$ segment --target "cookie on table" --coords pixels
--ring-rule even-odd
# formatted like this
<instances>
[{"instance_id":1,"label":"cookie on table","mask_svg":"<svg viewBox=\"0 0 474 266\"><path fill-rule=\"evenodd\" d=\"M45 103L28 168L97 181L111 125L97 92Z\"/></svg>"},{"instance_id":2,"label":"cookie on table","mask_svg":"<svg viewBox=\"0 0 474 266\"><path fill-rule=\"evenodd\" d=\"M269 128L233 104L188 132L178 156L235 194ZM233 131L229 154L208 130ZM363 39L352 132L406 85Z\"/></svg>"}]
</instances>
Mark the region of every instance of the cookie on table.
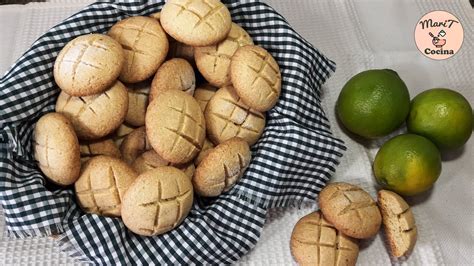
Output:
<instances>
[{"instance_id":1,"label":"cookie on table","mask_svg":"<svg viewBox=\"0 0 474 266\"><path fill-rule=\"evenodd\" d=\"M65 115L72 123L79 139L86 140L92 140L101 138L115 131L123 122L127 113L128 107L128 97L127 90L121 82L116 81L109 89L99 94L89 96L77 97L69 95L64 91L61 92L56 103L56 111Z\"/></svg>"},{"instance_id":2,"label":"cookie on table","mask_svg":"<svg viewBox=\"0 0 474 266\"><path fill-rule=\"evenodd\" d=\"M113 140L117 146L118 147L120 147L125 137L135 129L135 127L122 123L117 129L114 133L112 139L113 137Z\"/></svg>"},{"instance_id":3,"label":"cookie on table","mask_svg":"<svg viewBox=\"0 0 474 266\"><path fill-rule=\"evenodd\" d=\"M79 143L71 122L63 115L57 113L48 113L41 117L36 124L33 138L34 156L40 169L51 182L65 186L74 183L79 177L81 164L80 157Z\"/></svg>"},{"instance_id":4,"label":"cookie on table","mask_svg":"<svg viewBox=\"0 0 474 266\"><path fill-rule=\"evenodd\" d=\"M231 66L231 81L237 93L247 105L259 111L269 111L277 102L281 92L281 74L278 64L269 52L258 46L252 45L248 45L239 48L232 57Z\"/></svg>"},{"instance_id":5,"label":"cookie on table","mask_svg":"<svg viewBox=\"0 0 474 266\"><path fill-rule=\"evenodd\" d=\"M200 86L195 89L193 97L196 99L200 106L202 111L204 112L207 105L210 100L216 92L219 89L209 84L205 84L201 86Z\"/></svg>"},{"instance_id":6,"label":"cookie on table","mask_svg":"<svg viewBox=\"0 0 474 266\"><path fill-rule=\"evenodd\" d=\"M162 93L149 104L146 115L146 134L151 145L156 152L166 160L174 164L181 164L189 162L195 158L202 148L206 134L206 132L204 116L196 100L188 94L179 90L170 90Z\"/></svg>"},{"instance_id":7,"label":"cookie on table","mask_svg":"<svg viewBox=\"0 0 474 266\"><path fill-rule=\"evenodd\" d=\"M378 205L382 214L382 220L384 227L384 231L390 250L391 255L395 257L401 257L411 253L415 245L417 238L417 229L413 213L410 207L402 197L392 191L384 190L380 190L378 193Z\"/></svg>"},{"instance_id":8,"label":"cookie on table","mask_svg":"<svg viewBox=\"0 0 474 266\"><path fill-rule=\"evenodd\" d=\"M167 232L177 227L187 216L193 204L193 188L190 179L180 170L176 168L167 166L163 166L146 172L142 174L137 178L126 192L123 199L122 212L122 219L127 228L131 231L139 235L150 236L162 234Z\"/></svg>"},{"instance_id":9,"label":"cookie on table","mask_svg":"<svg viewBox=\"0 0 474 266\"><path fill-rule=\"evenodd\" d=\"M86 34L78 37L69 42L59 53L54 64L54 77L57 84L63 91L72 96L86 96L100 93L108 89L115 81L118 77L124 64L124 53L121 46L118 42L106 35L98 34Z\"/></svg>"},{"instance_id":10,"label":"cookie on table","mask_svg":"<svg viewBox=\"0 0 474 266\"><path fill-rule=\"evenodd\" d=\"M124 82L129 83L134 83L146 80L154 74L165 59L168 52L169 46L167 37L160 24L156 19L142 16L135 16L124 19L118 22L109 30L108 35L115 39L122 45L125 56L125 62L120 74L119 79Z\"/></svg>"},{"instance_id":11,"label":"cookie on table","mask_svg":"<svg viewBox=\"0 0 474 266\"><path fill-rule=\"evenodd\" d=\"M296 262L300 265L330 266L347 265L355 265L359 254L359 248L357 240L345 235L324 218L320 211L315 211L301 218L296 224L293 230L290 241L290 247L292 255Z\"/></svg>"},{"instance_id":12,"label":"cookie on table","mask_svg":"<svg viewBox=\"0 0 474 266\"><path fill-rule=\"evenodd\" d=\"M163 28L169 35L178 41L191 46L204 46L216 44L226 38L231 28L231 18L230 13L226 6L219 0L171 0L166 2L161 11L160 17L160 21Z\"/></svg>"},{"instance_id":13,"label":"cookie on table","mask_svg":"<svg viewBox=\"0 0 474 266\"><path fill-rule=\"evenodd\" d=\"M203 146L197 157L195 158L194 163L197 167L199 165L204 158L215 146L207 137L204 142Z\"/></svg>"},{"instance_id":14,"label":"cookie on table","mask_svg":"<svg viewBox=\"0 0 474 266\"><path fill-rule=\"evenodd\" d=\"M233 22L231 29L226 39L219 43L211 46L195 47L195 59L197 67L205 79L213 86L220 87L231 84L230 71L231 59L232 57L239 47L253 44L252 38L250 36L245 30Z\"/></svg>"},{"instance_id":15,"label":"cookie on table","mask_svg":"<svg viewBox=\"0 0 474 266\"><path fill-rule=\"evenodd\" d=\"M247 141L250 146L256 143L262 134L265 126L265 115L262 113L251 108L245 104L235 92L232 86L227 86L218 90L209 102L205 110L206 126L209 139L216 144L221 143L233 137L239 137Z\"/></svg>"},{"instance_id":16,"label":"cookie on table","mask_svg":"<svg viewBox=\"0 0 474 266\"><path fill-rule=\"evenodd\" d=\"M121 154L120 151L112 139L104 139L106 140L91 141L87 141L80 143L80 157L81 163L84 163L93 157L100 155L105 155L117 158L121 158Z\"/></svg>"},{"instance_id":17,"label":"cookie on table","mask_svg":"<svg viewBox=\"0 0 474 266\"><path fill-rule=\"evenodd\" d=\"M193 95L195 88L196 80L194 71L192 67L189 62L184 59L180 58L175 58L165 62L158 70L155 75L152 82L151 86L150 95L150 102L154 100L158 95L166 91L171 90L178 90L183 91L191 95Z\"/></svg>"},{"instance_id":18,"label":"cookie on table","mask_svg":"<svg viewBox=\"0 0 474 266\"><path fill-rule=\"evenodd\" d=\"M240 179L250 163L251 157L250 149L248 143L244 140L240 138L232 138L222 143L210 150L208 154L201 161L196 170L192 180L196 193L202 196L211 197L217 196L233 187L236 182Z\"/></svg>"},{"instance_id":19,"label":"cookie on table","mask_svg":"<svg viewBox=\"0 0 474 266\"><path fill-rule=\"evenodd\" d=\"M148 102L150 87L147 83L136 83L134 84L127 84L128 97L129 101L127 114L125 118L125 122L130 125L137 127L143 126L145 123L145 115Z\"/></svg>"},{"instance_id":20,"label":"cookie on table","mask_svg":"<svg viewBox=\"0 0 474 266\"><path fill-rule=\"evenodd\" d=\"M191 162L180 165L173 165L169 162L165 160L160 156L153 150L148 150L143 153L134 160L132 164L133 169L139 174L141 174L147 171L163 166L172 166L177 168L182 171L187 175L190 180L193 176L195 169L195 165Z\"/></svg>"},{"instance_id":21,"label":"cookie on table","mask_svg":"<svg viewBox=\"0 0 474 266\"><path fill-rule=\"evenodd\" d=\"M342 182L336 182L327 185L319 194L319 206L325 218L344 234L354 238L363 239L371 238L379 231L382 218L376 203L368 193L359 187L354 185Z\"/></svg>"},{"instance_id":22,"label":"cookie on table","mask_svg":"<svg viewBox=\"0 0 474 266\"><path fill-rule=\"evenodd\" d=\"M119 217L121 214L121 206L123 198L125 192L136 178L137 174L131 167L121 160L110 156L99 155L87 161L82 170L79 179L75 182L74 186L77 199L80 206L85 212L107 216L112 216Z\"/></svg>"}]
</instances>

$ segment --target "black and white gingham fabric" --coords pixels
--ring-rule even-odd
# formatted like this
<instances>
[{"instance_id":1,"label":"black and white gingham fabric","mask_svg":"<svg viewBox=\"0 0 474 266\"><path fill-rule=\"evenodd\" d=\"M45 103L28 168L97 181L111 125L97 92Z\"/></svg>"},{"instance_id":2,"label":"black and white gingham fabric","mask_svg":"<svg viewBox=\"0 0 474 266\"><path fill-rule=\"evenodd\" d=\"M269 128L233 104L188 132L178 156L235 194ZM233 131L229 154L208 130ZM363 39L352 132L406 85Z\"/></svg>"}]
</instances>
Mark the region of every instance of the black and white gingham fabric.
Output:
<instances>
[{"instance_id":1,"label":"black and white gingham fabric","mask_svg":"<svg viewBox=\"0 0 474 266\"><path fill-rule=\"evenodd\" d=\"M32 157L32 134L35 122L43 114L52 111L59 91L52 76L52 68L56 55L67 42L80 35L96 32L104 33L116 22L129 16L148 15L161 9L163 1L152 3L140 1L120 1L116 3L95 3L53 28L36 41L33 45L0 80L0 197L9 234L19 237L60 234L63 247L79 257L99 264L129 264L158 262L167 264L204 263L215 264L230 263L236 261L256 244L263 226L268 208L289 206L305 200L313 201L329 179L345 149L343 142L332 136L328 121L321 107L320 98L320 87L335 69L335 65L293 30L281 16L265 4L253 1L224 1L231 12L233 20L247 30L255 42L270 51L278 62L282 72L282 94L277 106L267 113L267 124L263 136L252 149L253 157L249 168L239 183L230 191L215 199L197 199L190 214L181 226L169 233L155 237L139 237L126 229L120 219L103 217L83 213L76 205L72 188L65 189L50 185L36 166Z\"/></svg>"}]
</instances>

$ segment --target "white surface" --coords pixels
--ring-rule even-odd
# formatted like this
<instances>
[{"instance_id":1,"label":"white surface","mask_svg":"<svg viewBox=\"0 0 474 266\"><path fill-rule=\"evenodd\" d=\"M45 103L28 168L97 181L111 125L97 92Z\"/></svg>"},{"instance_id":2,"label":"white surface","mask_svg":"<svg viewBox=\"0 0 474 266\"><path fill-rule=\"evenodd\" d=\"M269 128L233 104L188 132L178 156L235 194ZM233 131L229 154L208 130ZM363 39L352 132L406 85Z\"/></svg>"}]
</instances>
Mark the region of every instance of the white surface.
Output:
<instances>
[{"instance_id":1,"label":"white surface","mask_svg":"<svg viewBox=\"0 0 474 266\"><path fill-rule=\"evenodd\" d=\"M406 0L368 1L327 0L323 1L305 0L268 0L269 4L282 14L299 33L337 63L337 71L325 85L323 103L335 134L346 142L348 149L333 179L349 181L360 184L371 192L375 192L371 163L378 148L384 140L362 143L348 137L336 122L334 108L339 91L343 85L352 75L370 68L391 68L397 71L409 87L412 97L424 90L434 87L447 87L460 91L473 105L474 33L474 13L467 0L459 1L410 1ZM474 259L474 216L473 141L472 137L464 149L444 155L443 172L434 189L410 201L414 206L414 211L419 229L419 239L414 252L403 264L414 265L470 265ZM4 73L7 69L43 32L85 5L89 1L54 1L54 3L30 4L26 6L0 6L0 73ZM431 60L421 55L416 48L413 37L414 24L426 12L440 9L450 11L458 17L463 24L465 32L464 44L459 53L450 59L442 61ZM298 209L275 210L271 212L259 242L253 251L242 259L241 263L251 265L284 265L293 264L288 245L292 228L298 219L317 207L310 204ZM29 263L64 264L73 262L54 245L54 241L49 238L38 238L27 240L13 240L0 236L0 265ZM387 254L381 233L372 241L362 242L358 263L362 265L384 265L393 263ZM4 230L3 217L0 226Z\"/></svg>"}]
</instances>

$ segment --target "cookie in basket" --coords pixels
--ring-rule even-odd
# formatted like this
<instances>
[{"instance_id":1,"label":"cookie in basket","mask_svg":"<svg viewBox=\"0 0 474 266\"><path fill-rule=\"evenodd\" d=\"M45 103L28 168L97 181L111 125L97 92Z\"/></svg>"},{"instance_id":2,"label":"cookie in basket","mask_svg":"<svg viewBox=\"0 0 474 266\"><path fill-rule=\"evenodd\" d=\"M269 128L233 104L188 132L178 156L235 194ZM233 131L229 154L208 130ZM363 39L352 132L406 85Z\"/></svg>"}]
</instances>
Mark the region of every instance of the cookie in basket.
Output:
<instances>
[{"instance_id":1,"label":"cookie in basket","mask_svg":"<svg viewBox=\"0 0 474 266\"><path fill-rule=\"evenodd\" d=\"M114 85L102 93L89 96L79 97L75 97L67 94L66 92L62 91L59 96L56 103L56 111L65 115L72 123L79 139L88 140L98 139L111 133L119 127L123 122L128 110L128 96L125 86L117 80Z\"/></svg>"},{"instance_id":2,"label":"cookie in basket","mask_svg":"<svg viewBox=\"0 0 474 266\"><path fill-rule=\"evenodd\" d=\"M127 18L118 22L109 29L108 35L115 39L122 45L125 56L125 61L124 66L121 71L119 79L124 82L129 83L134 83L146 80L154 74L165 59L169 48L168 40L159 22L153 18L141 16L137 16Z\"/></svg>"},{"instance_id":3,"label":"cookie in basket","mask_svg":"<svg viewBox=\"0 0 474 266\"><path fill-rule=\"evenodd\" d=\"M150 102L158 96L159 94L169 90L180 90L185 92L191 95L193 95L195 88L196 80L194 71L192 67L189 62L181 58L175 58L165 62L158 70L154 77L151 85L150 96Z\"/></svg>"},{"instance_id":4,"label":"cookie in basket","mask_svg":"<svg viewBox=\"0 0 474 266\"><path fill-rule=\"evenodd\" d=\"M135 129L126 136L120 146L120 151L125 162L131 165L135 159L139 156L146 151L151 149L151 147L146 136L146 131L144 126L139 128Z\"/></svg>"},{"instance_id":5,"label":"cookie in basket","mask_svg":"<svg viewBox=\"0 0 474 266\"><path fill-rule=\"evenodd\" d=\"M135 129L135 127L125 124L127 123L122 123L115 131L112 136L112 138L117 147L120 147L125 137Z\"/></svg>"},{"instance_id":6,"label":"cookie in basket","mask_svg":"<svg viewBox=\"0 0 474 266\"><path fill-rule=\"evenodd\" d=\"M218 88L215 87L209 84L205 84L196 88L193 96L196 99L200 106L202 111L204 112L207 105L210 100L216 92Z\"/></svg>"},{"instance_id":7,"label":"cookie in basket","mask_svg":"<svg viewBox=\"0 0 474 266\"><path fill-rule=\"evenodd\" d=\"M122 212L122 218L124 223L129 230L139 235L150 236L162 234L167 232L177 227L187 216L193 204L193 188L191 182L184 172L173 167L163 166L146 172L140 175L133 183L127 191L123 199Z\"/></svg>"},{"instance_id":8,"label":"cookie in basket","mask_svg":"<svg viewBox=\"0 0 474 266\"><path fill-rule=\"evenodd\" d=\"M265 126L265 116L264 114L249 107L245 104L235 92L232 86L227 86L218 90L208 103L205 112L206 124L208 136L211 141L216 144L221 143L233 137L239 137L247 141L250 146L256 143L262 134Z\"/></svg>"},{"instance_id":9,"label":"cookie in basket","mask_svg":"<svg viewBox=\"0 0 474 266\"><path fill-rule=\"evenodd\" d=\"M104 139L96 141L85 141L80 143L80 149L81 163L84 163L93 157L100 155L106 155L117 158L121 158L121 154L120 151L112 139Z\"/></svg>"},{"instance_id":10,"label":"cookie in basket","mask_svg":"<svg viewBox=\"0 0 474 266\"><path fill-rule=\"evenodd\" d=\"M215 146L207 137L204 142L203 146L197 157L195 158L194 163L197 167L200 163L204 158Z\"/></svg>"},{"instance_id":11,"label":"cookie in basket","mask_svg":"<svg viewBox=\"0 0 474 266\"><path fill-rule=\"evenodd\" d=\"M132 164L133 169L139 174L141 174L147 171L163 166L172 166L177 168L185 173L190 179L193 177L195 170L195 166L193 162L189 162L181 165L173 165L169 162L165 160L160 156L153 150L148 150L143 153L134 160Z\"/></svg>"},{"instance_id":12,"label":"cookie in basket","mask_svg":"<svg viewBox=\"0 0 474 266\"><path fill-rule=\"evenodd\" d=\"M148 83L142 82L143 83L128 84L126 85L128 93L128 97L129 101L127 114L125 118L125 122L130 125L137 127L145 125L145 115L148 102L150 87Z\"/></svg>"},{"instance_id":13,"label":"cookie in basket","mask_svg":"<svg viewBox=\"0 0 474 266\"><path fill-rule=\"evenodd\" d=\"M79 177L81 164L80 158L79 142L71 123L64 115L57 113L49 113L44 115L37 121L34 132L34 156L40 169L51 182L61 185L69 185L75 182Z\"/></svg>"}]
</instances>

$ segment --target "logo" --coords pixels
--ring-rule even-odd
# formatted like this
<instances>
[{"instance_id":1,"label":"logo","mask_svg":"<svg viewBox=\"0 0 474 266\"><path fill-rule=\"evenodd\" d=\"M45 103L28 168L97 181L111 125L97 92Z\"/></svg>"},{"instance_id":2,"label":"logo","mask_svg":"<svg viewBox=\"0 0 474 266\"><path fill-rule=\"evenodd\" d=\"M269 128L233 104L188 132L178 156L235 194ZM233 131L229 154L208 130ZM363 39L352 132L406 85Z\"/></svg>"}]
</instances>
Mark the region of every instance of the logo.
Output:
<instances>
[{"instance_id":1,"label":"logo","mask_svg":"<svg viewBox=\"0 0 474 266\"><path fill-rule=\"evenodd\" d=\"M424 15L417 23L414 34L417 47L422 54L431 59L439 60L448 59L458 52L462 45L464 34L463 28L460 21L451 13L444 11L433 11Z\"/></svg>"}]
</instances>

